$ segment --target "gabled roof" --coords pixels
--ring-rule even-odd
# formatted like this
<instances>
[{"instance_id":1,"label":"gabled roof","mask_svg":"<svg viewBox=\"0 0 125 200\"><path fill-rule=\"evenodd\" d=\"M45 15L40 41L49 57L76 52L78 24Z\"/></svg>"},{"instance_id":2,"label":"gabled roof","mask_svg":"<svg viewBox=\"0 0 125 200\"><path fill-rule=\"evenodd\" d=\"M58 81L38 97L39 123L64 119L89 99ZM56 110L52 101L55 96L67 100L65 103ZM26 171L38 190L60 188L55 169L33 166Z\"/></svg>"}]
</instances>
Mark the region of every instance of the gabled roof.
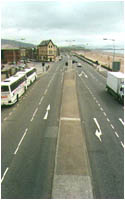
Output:
<instances>
[{"instance_id":1,"label":"gabled roof","mask_svg":"<svg viewBox=\"0 0 125 200\"><path fill-rule=\"evenodd\" d=\"M53 42L50 40L45 40L41 42L38 46L47 46L51 41L54 46L55 46Z\"/></svg>"}]
</instances>

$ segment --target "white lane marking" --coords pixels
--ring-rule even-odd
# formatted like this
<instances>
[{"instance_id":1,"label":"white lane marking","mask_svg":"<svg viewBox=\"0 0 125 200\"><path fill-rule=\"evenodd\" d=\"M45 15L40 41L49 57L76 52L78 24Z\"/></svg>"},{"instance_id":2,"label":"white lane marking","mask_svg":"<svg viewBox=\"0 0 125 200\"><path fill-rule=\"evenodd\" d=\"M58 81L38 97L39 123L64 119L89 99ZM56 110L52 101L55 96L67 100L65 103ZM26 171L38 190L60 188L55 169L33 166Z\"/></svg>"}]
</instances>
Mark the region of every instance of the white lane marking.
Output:
<instances>
[{"instance_id":1,"label":"white lane marking","mask_svg":"<svg viewBox=\"0 0 125 200\"><path fill-rule=\"evenodd\" d=\"M120 142L123 148L124 148L124 144L121 142L123 141Z\"/></svg>"},{"instance_id":2,"label":"white lane marking","mask_svg":"<svg viewBox=\"0 0 125 200\"><path fill-rule=\"evenodd\" d=\"M9 116L12 115L12 111L11 113L10 111Z\"/></svg>"},{"instance_id":3,"label":"white lane marking","mask_svg":"<svg viewBox=\"0 0 125 200\"><path fill-rule=\"evenodd\" d=\"M62 72L62 76L61 83L63 83L63 76L64 74Z\"/></svg>"},{"instance_id":4,"label":"white lane marking","mask_svg":"<svg viewBox=\"0 0 125 200\"><path fill-rule=\"evenodd\" d=\"M101 106L100 110L103 111L103 108Z\"/></svg>"},{"instance_id":5,"label":"white lane marking","mask_svg":"<svg viewBox=\"0 0 125 200\"><path fill-rule=\"evenodd\" d=\"M106 116L108 115L104 112L102 113Z\"/></svg>"},{"instance_id":6,"label":"white lane marking","mask_svg":"<svg viewBox=\"0 0 125 200\"><path fill-rule=\"evenodd\" d=\"M18 145L16 150L15 150L14 154L16 154L19 149L20 146L28 130L28 128L26 128L24 133Z\"/></svg>"},{"instance_id":7,"label":"white lane marking","mask_svg":"<svg viewBox=\"0 0 125 200\"><path fill-rule=\"evenodd\" d=\"M48 84L48 88L49 88L51 84L51 80Z\"/></svg>"},{"instance_id":8,"label":"white lane marking","mask_svg":"<svg viewBox=\"0 0 125 200\"><path fill-rule=\"evenodd\" d=\"M50 109L50 103L47 107L47 110L45 114L43 119L45 119L45 121L48 117L48 113Z\"/></svg>"},{"instance_id":9,"label":"white lane marking","mask_svg":"<svg viewBox=\"0 0 125 200\"><path fill-rule=\"evenodd\" d=\"M38 110L38 107L37 107L34 112L32 117L30 121L32 122Z\"/></svg>"},{"instance_id":10,"label":"white lane marking","mask_svg":"<svg viewBox=\"0 0 125 200\"><path fill-rule=\"evenodd\" d=\"M86 73L82 71L83 75L84 74L85 78L88 78L87 74L85 74Z\"/></svg>"},{"instance_id":11,"label":"white lane marking","mask_svg":"<svg viewBox=\"0 0 125 200\"><path fill-rule=\"evenodd\" d=\"M117 132L115 132L115 134L119 139L119 136Z\"/></svg>"},{"instance_id":12,"label":"white lane marking","mask_svg":"<svg viewBox=\"0 0 125 200\"><path fill-rule=\"evenodd\" d=\"M60 119L60 120L64 120L75 121L80 121L80 118L71 118L67 117L63 117L61 118Z\"/></svg>"},{"instance_id":13,"label":"white lane marking","mask_svg":"<svg viewBox=\"0 0 125 200\"><path fill-rule=\"evenodd\" d=\"M124 127L124 122L120 117L119 120L122 124Z\"/></svg>"},{"instance_id":14,"label":"white lane marking","mask_svg":"<svg viewBox=\"0 0 125 200\"><path fill-rule=\"evenodd\" d=\"M44 93L45 96L48 90L47 88Z\"/></svg>"},{"instance_id":15,"label":"white lane marking","mask_svg":"<svg viewBox=\"0 0 125 200\"><path fill-rule=\"evenodd\" d=\"M114 126L111 124L112 129L114 129Z\"/></svg>"},{"instance_id":16,"label":"white lane marking","mask_svg":"<svg viewBox=\"0 0 125 200\"><path fill-rule=\"evenodd\" d=\"M40 100L39 105L41 104L44 98L44 96L42 96Z\"/></svg>"},{"instance_id":17,"label":"white lane marking","mask_svg":"<svg viewBox=\"0 0 125 200\"><path fill-rule=\"evenodd\" d=\"M109 118L107 118L107 121L110 122Z\"/></svg>"},{"instance_id":18,"label":"white lane marking","mask_svg":"<svg viewBox=\"0 0 125 200\"><path fill-rule=\"evenodd\" d=\"M4 120L5 122L7 119L7 117L5 117Z\"/></svg>"},{"instance_id":19,"label":"white lane marking","mask_svg":"<svg viewBox=\"0 0 125 200\"><path fill-rule=\"evenodd\" d=\"M80 77L82 76L82 71L80 74L77 75Z\"/></svg>"},{"instance_id":20,"label":"white lane marking","mask_svg":"<svg viewBox=\"0 0 125 200\"><path fill-rule=\"evenodd\" d=\"M93 119L95 122L97 126L97 128L100 130L96 130L95 134L98 138L100 141L101 142L102 142L101 137L102 133L98 122L96 118L93 118Z\"/></svg>"},{"instance_id":21,"label":"white lane marking","mask_svg":"<svg viewBox=\"0 0 125 200\"><path fill-rule=\"evenodd\" d=\"M6 169L1 180L1 184L2 183L9 169L10 168L6 168Z\"/></svg>"}]
</instances>

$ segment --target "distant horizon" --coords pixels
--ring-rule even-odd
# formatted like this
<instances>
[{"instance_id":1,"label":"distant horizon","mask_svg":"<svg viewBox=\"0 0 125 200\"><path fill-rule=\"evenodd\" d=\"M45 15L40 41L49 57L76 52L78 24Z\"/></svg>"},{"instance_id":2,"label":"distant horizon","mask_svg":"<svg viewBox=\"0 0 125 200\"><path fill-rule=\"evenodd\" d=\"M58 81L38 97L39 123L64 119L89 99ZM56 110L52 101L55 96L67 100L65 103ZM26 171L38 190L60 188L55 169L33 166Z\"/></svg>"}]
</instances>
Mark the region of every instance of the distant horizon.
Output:
<instances>
[{"instance_id":1,"label":"distant horizon","mask_svg":"<svg viewBox=\"0 0 125 200\"><path fill-rule=\"evenodd\" d=\"M95 49L100 50L113 50L115 49L111 46L113 45L101 45L100 47L98 46L96 47L92 45L90 46L84 46L81 44L76 44L72 45L68 44L70 45L66 44L68 45L56 45L59 47L63 47L61 48L66 47L70 47L71 48L75 47L79 47L87 49L93 49L97 50ZM1 38L1 42L3 40L13 41L19 43L17 42L24 44L22 43L29 44L34 46L38 46L40 44L35 44L23 41L16 40L12 39L9 39ZM115 50L124 50L124 44L123 46L119 46L118 48L116 45ZM52 41L54 40L52 39L51 39Z\"/></svg>"}]
</instances>

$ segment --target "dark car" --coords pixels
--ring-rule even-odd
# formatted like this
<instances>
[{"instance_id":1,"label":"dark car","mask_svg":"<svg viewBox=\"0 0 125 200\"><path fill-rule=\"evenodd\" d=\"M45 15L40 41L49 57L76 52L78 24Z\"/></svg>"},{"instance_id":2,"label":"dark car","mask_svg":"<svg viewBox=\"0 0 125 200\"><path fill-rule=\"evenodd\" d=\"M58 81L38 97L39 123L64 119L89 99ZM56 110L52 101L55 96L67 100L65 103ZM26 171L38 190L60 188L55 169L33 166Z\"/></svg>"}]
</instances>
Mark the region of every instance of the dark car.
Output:
<instances>
[{"instance_id":1,"label":"dark car","mask_svg":"<svg viewBox=\"0 0 125 200\"><path fill-rule=\"evenodd\" d=\"M72 60L73 65L74 63L78 63L77 62L76 60Z\"/></svg>"}]
</instances>

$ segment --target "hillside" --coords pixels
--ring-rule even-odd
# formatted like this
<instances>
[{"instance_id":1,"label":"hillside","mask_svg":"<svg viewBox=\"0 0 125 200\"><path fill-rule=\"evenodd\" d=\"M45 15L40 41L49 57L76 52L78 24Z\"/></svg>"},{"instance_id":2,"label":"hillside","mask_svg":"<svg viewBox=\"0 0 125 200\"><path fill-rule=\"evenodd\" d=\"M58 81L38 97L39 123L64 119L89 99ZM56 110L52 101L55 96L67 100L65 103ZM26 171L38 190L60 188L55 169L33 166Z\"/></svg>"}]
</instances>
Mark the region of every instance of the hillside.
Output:
<instances>
[{"instance_id":1,"label":"hillside","mask_svg":"<svg viewBox=\"0 0 125 200\"><path fill-rule=\"evenodd\" d=\"M28 43L21 42L13 40L1 39L1 48L22 48L20 47L27 48L31 48L35 47L35 45Z\"/></svg>"}]
</instances>

